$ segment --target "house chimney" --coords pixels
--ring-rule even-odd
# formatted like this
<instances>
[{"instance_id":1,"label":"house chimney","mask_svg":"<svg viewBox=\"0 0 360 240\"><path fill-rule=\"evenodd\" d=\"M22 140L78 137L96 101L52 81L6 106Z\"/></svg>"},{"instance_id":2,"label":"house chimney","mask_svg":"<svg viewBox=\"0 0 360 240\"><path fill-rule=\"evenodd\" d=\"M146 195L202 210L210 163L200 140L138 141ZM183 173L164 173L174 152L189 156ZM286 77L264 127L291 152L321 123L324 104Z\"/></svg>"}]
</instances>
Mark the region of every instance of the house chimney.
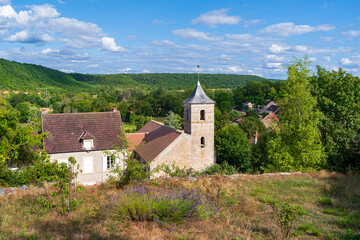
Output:
<instances>
[{"instance_id":1,"label":"house chimney","mask_svg":"<svg viewBox=\"0 0 360 240\"><path fill-rule=\"evenodd\" d=\"M112 113L113 112L117 112L117 108L111 108Z\"/></svg>"}]
</instances>

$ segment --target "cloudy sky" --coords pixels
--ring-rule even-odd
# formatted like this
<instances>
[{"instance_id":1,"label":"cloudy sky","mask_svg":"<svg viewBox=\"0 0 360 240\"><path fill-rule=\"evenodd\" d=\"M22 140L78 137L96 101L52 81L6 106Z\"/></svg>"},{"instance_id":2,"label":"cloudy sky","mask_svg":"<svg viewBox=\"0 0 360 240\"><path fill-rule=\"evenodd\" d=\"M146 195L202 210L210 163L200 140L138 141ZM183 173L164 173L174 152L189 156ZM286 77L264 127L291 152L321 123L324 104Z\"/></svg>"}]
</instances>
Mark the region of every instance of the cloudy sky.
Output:
<instances>
[{"instance_id":1,"label":"cloudy sky","mask_svg":"<svg viewBox=\"0 0 360 240\"><path fill-rule=\"evenodd\" d=\"M356 75L360 76L360 1L356 0L337 1L305 0L298 1L262 0L195 0L68 0L0 0L0 58L22 62L39 64L66 72L95 73L105 74L110 73L187 72L197 72L196 66L201 65L200 71L206 73L252 74L270 78L286 79L286 70L282 67L294 57L304 57L306 53L314 65L320 65L330 70L340 67Z\"/></svg>"}]
</instances>

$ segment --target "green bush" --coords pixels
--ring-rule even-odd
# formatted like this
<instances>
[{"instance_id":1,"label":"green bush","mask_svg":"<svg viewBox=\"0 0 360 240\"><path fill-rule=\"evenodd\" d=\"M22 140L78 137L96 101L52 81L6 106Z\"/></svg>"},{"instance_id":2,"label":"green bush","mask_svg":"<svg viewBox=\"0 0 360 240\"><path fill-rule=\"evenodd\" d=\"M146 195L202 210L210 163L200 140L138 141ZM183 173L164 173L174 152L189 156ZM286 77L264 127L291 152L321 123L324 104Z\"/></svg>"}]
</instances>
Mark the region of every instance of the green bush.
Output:
<instances>
[{"instance_id":1,"label":"green bush","mask_svg":"<svg viewBox=\"0 0 360 240\"><path fill-rule=\"evenodd\" d=\"M233 166L227 163L229 162L225 161L223 163L219 164L215 163L215 164L208 167L199 174L202 175L218 175L216 174L225 175L230 175L237 174L238 172L236 168L236 167Z\"/></svg>"},{"instance_id":2,"label":"green bush","mask_svg":"<svg viewBox=\"0 0 360 240\"><path fill-rule=\"evenodd\" d=\"M38 160L33 162L33 165L29 166L21 167L16 170L11 170L7 167L5 162L0 162L0 186L6 187L11 186L15 187L16 186L20 186L24 185L33 184L38 185L45 181L51 182L57 179L56 173L60 166L56 163L57 162L53 163L48 159L44 160Z\"/></svg>"}]
</instances>

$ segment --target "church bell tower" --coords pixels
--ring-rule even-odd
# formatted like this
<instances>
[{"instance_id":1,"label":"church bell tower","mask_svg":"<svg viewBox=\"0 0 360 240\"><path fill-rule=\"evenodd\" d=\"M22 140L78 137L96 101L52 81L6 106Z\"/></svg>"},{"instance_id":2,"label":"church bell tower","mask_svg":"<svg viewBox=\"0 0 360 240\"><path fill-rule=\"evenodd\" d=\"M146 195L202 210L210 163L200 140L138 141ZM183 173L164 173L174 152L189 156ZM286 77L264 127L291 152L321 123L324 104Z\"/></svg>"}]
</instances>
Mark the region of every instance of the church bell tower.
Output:
<instances>
[{"instance_id":1,"label":"church bell tower","mask_svg":"<svg viewBox=\"0 0 360 240\"><path fill-rule=\"evenodd\" d=\"M214 110L215 102L208 97L203 90L201 86L199 80L197 85L190 97L183 101L184 107L184 132L190 135L191 141L191 167L196 170L202 170L211 165L215 163L214 140Z\"/></svg>"}]
</instances>

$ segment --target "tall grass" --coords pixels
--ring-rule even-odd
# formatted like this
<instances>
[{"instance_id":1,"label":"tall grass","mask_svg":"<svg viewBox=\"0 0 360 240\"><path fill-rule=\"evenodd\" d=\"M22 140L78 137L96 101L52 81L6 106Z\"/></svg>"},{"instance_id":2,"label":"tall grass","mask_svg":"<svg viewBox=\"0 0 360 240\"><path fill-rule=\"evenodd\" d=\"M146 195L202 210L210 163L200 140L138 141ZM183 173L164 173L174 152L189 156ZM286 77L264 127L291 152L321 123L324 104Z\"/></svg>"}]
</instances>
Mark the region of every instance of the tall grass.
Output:
<instances>
[{"instance_id":1,"label":"tall grass","mask_svg":"<svg viewBox=\"0 0 360 240\"><path fill-rule=\"evenodd\" d=\"M160 223L177 222L182 222L186 220L201 219L207 218L213 216L218 211L213 203L205 195L193 190L171 190L160 188L149 188L147 189L140 186L129 186L122 191L116 196L111 199L110 203L107 207L113 216L119 219L126 219L136 221L152 221Z\"/></svg>"}]
</instances>

